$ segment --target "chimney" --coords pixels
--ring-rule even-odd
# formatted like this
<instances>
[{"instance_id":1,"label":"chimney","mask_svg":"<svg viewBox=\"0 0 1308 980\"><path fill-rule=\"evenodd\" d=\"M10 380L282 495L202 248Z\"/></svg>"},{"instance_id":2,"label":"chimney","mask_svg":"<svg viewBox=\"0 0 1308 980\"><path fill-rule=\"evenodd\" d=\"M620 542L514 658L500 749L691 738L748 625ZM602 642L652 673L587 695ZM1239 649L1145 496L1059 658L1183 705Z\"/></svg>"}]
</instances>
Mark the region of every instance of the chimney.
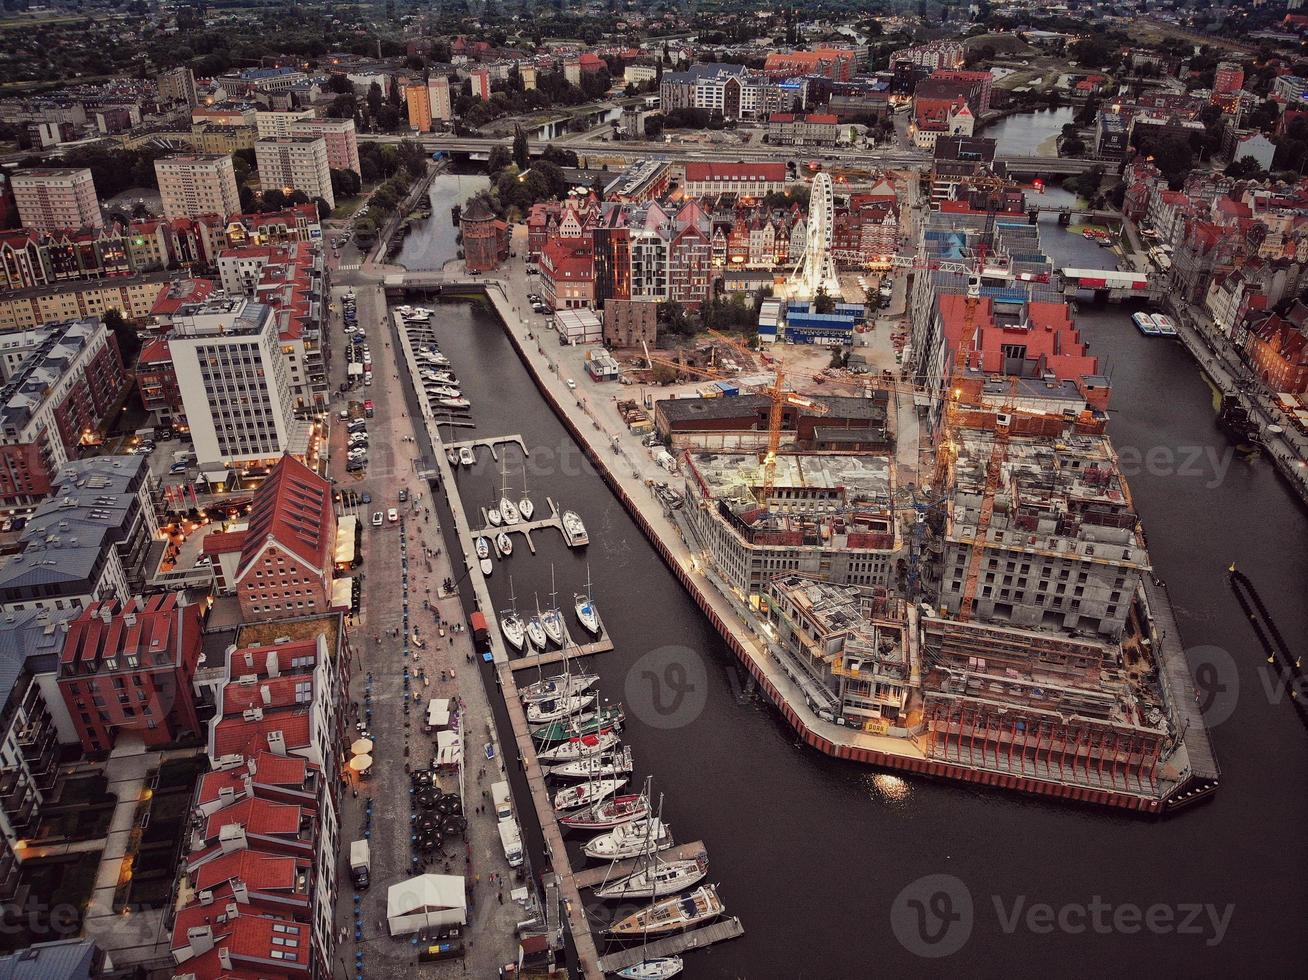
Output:
<instances>
[{"instance_id":1,"label":"chimney","mask_svg":"<svg viewBox=\"0 0 1308 980\"><path fill-rule=\"evenodd\" d=\"M247 849L248 845L245 830L241 824L223 824L219 832L219 842L221 850L225 854Z\"/></svg>"},{"instance_id":2,"label":"chimney","mask_svg":"<svg viewBox=\"0 0 1308 980\"><path fill-rule=\"evenodd\" d=\"M241 879L236 878L231 880L231 885L234 899L239 904L249 904L249 893L247 884Z\"/></svg>"},{"instance_id":3,"label":"chimney","mask_svg":"<svg viewBox=\"0 0 1308 980\"><path fill-rule=\"evenodd\" d=\"M137 622L137 617L134 611L123 614L123 623L126 628L131 628L136 626Z\"/></svg>"},{"instance_id":4,"label":"chimney","mask_svg":"<svg viewBox=\"0 0 1308 980\"><path fill-rule=\"evenodd\" d=\"M264 705L270 705L272 700L270 688L266 685L262 685L260 689L261 698Z\"/></svg>"},{"instance_id":5,"label":"chimney","mask_svg":"<svg viewBox=\"0 0 1308 980\"><path fill-rule=\"evenodd\" d=\"M190 927L187 932L188 942L193 956L200 956L212 949L215 945L211 925Z\"/></svg>"},{"instance_id":6,"label":"chimney","mask_svg":"<svg viewBox=\"0 0 1308 980\"><path fill-rule=\"evenodd\" d=\"M266 672L269 678L274 678L279 676L279 668L277 650L268 650L266 657Z\"/></svg>"},{"instance_id":7,"label":"chimney","mask_svg":"<svg viewBox=\"0 0 1308 980\"><path fill-rule=\"evenodd\" d=\"M230 952L227 947L221 947L218 951L218 955L220 966L224 971L231 971L233 968Z\"/></svg>"},{"instance_id":8,"label":"chimney","mask_svg":"<svg viewBox=\"0 0 1308 980\"><path fill-rule=\"evenodd\" d=\"M107 625L111 624L113 615L110 603L106 602L100 606L98 611L102 622Z\"/></svg>"}]
</instances>

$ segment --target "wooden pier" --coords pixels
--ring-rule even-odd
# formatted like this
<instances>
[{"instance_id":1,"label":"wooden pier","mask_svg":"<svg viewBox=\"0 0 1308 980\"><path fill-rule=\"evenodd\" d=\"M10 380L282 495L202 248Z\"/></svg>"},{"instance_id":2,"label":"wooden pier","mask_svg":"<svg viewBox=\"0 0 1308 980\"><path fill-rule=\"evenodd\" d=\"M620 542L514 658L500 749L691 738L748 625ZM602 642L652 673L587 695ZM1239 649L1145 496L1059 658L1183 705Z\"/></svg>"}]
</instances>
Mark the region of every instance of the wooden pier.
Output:
<instances>
[{"instance_id":1,"label":"wooden pier","mask_svg":"<svg viewBox=\"0 0 1308 980\"><path fill-rule=\"evenodd\" d=\"M598 887L607 881L614 881L629 875L644 865L647 860L644 856L619 861L614 864L590 868L574 873L574 883L578 889ZM690 860L707 853L706 846L702 841L696 841L691 843L680 845L657 853L658 860L665 862L680 860Z\"/></svg>"},{"instance_id":2,"label":"wooden pier","mask_svg":"<svg viewBox=\"0 0 1308 980\"><path fill-rule=\"evenodd\" d=\"M588 656L612 651L615 647L611 640L605 636L593 643L570 646L564 649L543 652L512 660L509 664L511 670L516 671L545 666L563 661L565 657L572 662Z\"/></svg>"},{"instance_id":3,"label":"wooden pier","mask_svg":"<svg viewBox=\"0 0 1308 980\"><path fill-rule=\"evenodd\" d=\"M637 945L603 956L599 961L599 967L605 973L611 973L639 963L646 959L675 955L739 937L744 934L743 926L736 916L691 931L651 942L646 945Z\"/></svg>"},{"instance_id":4,"label":"wooden pier","mask_svg":"<svg viewBox=\"0 0 1308 980\"><path fill-rule=\"evenodd\" d=\"M562 535L563 531L558 508L551 498L547 497L546 501L551 515L538 521L520 522L510 525L492 525L489 520L486 507L479 508L483 525L481 530L471 532L471 541L464 541L465 551L470 554L475 553L475 539L479 536L484 536L491 540L502 531L507 534L522 533L532 554L536 553L535 545L531 537L531 532L555 527Z\"/></svg>"},{"instance_id":5,"label":"wooden pier","mask_svg":"<svg viewBox=\"0 0 1308 980\"><path fill-rule=\"evenodd\" d=\"M498 462L499 457L495 447L501 444L515 444L520 448L524 456L528 456L529 452L521 435L517 434L512 434L445 443L442 447L447 450L452 449L457 451L465 447L471 448L475 451L479 446L485 446L490 450L492 458Z\"/></svg>"}]
</instances>

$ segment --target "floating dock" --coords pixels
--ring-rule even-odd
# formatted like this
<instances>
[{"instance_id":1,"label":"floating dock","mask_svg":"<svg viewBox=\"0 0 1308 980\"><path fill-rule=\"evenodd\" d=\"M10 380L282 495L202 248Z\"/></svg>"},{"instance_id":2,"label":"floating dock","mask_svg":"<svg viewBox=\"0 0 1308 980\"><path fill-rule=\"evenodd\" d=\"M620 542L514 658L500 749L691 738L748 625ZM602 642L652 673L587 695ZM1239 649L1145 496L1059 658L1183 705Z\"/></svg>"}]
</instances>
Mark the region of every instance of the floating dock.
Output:
<instances>
[{"instance_id":1,"label":"floating dock","mask_svg":"<svg viewBox=\"0 0 1308 980\"><path fill-rule=\"evenodd\" d=\"M521 435L517 434L508 435L496 436L446 443L442 446L446 450L452 449L457 451L465 447L475 450L479 447L484 446L489 449L493 460L498 461L499 457L496 451L496 446L503 444L513 444L519 446L525 458L530 454Z\"/></svg>"},{"instance_id":2,"label":"floating dock","mask_svg":"<svg viewBox=\"0 0 1308 980\"><path fill-rule=\"evenodd\" d=\"M563 661L565 657L569 660L577 660L591 655L608 652L614 650L614 644L606 636L592 643L577 645L570 645L567 649L554 650L526 656L509 662L510 670L516 671L539 667Z\"/></svg>"},{"instance_id":3,"label":"floating dock","mask_svg":"<svg viewBox=\"0 0 1308 980\"><path fill-rule=\"evenodd\" d=\"M606 974L637 964L646 959L675 955L739 937L744 934L744 927L736 916L691 931L618 951L603 957L599 960L599 967Z\"/></svg>"},{"instance_id":4,"label":"floating dock","mask_svg":"<svg viewBox=\"0 0 1308 980\"><path fill-rule=\"evenodd\" d=\"M585 869L574 874L574 884L580 889L598 887L607 881L620 879L632 873L643 865L647 859L643 856L619 861L614 864ZM707 847L701 840L657 852L657 859L663 862L694 859L701 854L707 854Z\"/></svg>"}]
</instances>

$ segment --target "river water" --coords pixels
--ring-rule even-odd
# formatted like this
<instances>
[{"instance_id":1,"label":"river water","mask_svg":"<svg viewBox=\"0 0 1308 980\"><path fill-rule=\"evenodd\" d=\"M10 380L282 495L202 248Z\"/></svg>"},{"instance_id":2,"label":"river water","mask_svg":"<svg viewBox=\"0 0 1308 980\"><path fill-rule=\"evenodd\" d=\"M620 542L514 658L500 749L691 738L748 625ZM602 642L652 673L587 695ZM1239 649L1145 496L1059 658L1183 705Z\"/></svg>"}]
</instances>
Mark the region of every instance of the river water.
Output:
<instances>
[{"instance_id":1,"label":"river water","mask_svg":"<svg viewBox=\"0 0 1308 980\"><path fill-rule=\"evenodd\" d=\"M801 746L773 708L742 691L736 662L543 402L492 313L476 305L440 305L437 332L473 404L478 434L521 433L532 451L525 481L539 509L547 496L584 516L592 542L583 553L570 552L555 533L538 535L535 557L519 543L512 558L498 563L490 585L497 607L507 607L511 580L519 610L532 610L554 589L575 633L570 600L588 576L616 650L594 659L605 698L626 701L638 775L652 774L677 842L704 840L721 897L747 929L744 938L686 956L686 977L1014 976L1058 973L1073 976L1290 975L1299 955L1308 888L1305 882L1308 763L1304 729L1289 706L1263 693L1262 655L1226 583L1224 567L1234 559L1259 588L1284 635L1300 642L1308 633L1308 546L1302 513L1265 461L1229 460L1227 444L1213 424L1212 393L1179 343L1139 336L1121 307L1082 308L1080 327L1114 377L1111 431L1123 456L1151 460L1149 467L1128 467L1158 576L1169 582L1187 647L1220 647L1233 666L1219 673L1232 716L1213 731L1224 783L1215 800L1162 821L944 782L887 775L831 760ZM915 937L913 909L891 916L900 891L927 875L944 875L958 917L936 945ZM1060 265L1111 265L1110 255L1049 221L1044 245ZM476 469L462 471L457 484L470 513L499 497L500 471L483 449ZM650 692L646 671L665 677L668 658L685 666L689 692L669 716L650 709L654 696L668 705L675 692ZM506 476L517 494L525 476L520 452L511 449ZM1150 911L1150 929L1131 916L1156 905L1173 911ZM1044 904L1065 923L1046 929ZM957 948L947 959L919 954Z\"/></svg>"},{"instance_id":2,"label":"river water","mask_svg":"<svg viewBox=\"0 0 1308 980\"><path fill-rule=\"evenodd\" d=\"M453 206L463 204L476 194L489 186L489 178L483 174L466 175L447 173L433 178L428 197L432 206L432 216L415 222L394 261L412 271L437 271L448 261L458 257L457 228L452 224L451 211Z\"/></svg>"},{"instance_id":3,"label":"river water","mask_svg":"<svg viewBox=\"0 0 1308 980\"><path fill-rule=\"evenodd\" d=\"M1077 110L1067 105L1052 109L1045 109L1008 116L984 128L979 135L995 139L997 143L997 152L1002 155L1045 156L1057 155L1053 143L1044 144L1061 133L1063 125L1072 122Z\"/></svg>"}]
</instances>

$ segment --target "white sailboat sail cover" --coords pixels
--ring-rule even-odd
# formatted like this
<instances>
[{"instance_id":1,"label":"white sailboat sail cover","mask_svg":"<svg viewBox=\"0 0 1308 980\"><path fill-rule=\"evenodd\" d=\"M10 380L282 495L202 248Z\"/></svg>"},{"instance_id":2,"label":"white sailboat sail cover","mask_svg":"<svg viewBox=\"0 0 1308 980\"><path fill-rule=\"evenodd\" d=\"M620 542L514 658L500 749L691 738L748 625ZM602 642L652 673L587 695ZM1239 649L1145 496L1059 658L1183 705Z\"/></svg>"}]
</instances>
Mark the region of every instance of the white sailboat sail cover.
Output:
<instances>
[{"instance_id":1,"label":"white sailboat sail cover","mask_svg":"<svg viewBox=\"0 0 1308 980\"><path fill-rule=\"evenodd\" d=\"M435 874L425 874L408 879L390 887L387 896L387 919L390 936L406 935L424 929L466 924L465 880L463 876Z\"/></svg>"}]
</instances>

